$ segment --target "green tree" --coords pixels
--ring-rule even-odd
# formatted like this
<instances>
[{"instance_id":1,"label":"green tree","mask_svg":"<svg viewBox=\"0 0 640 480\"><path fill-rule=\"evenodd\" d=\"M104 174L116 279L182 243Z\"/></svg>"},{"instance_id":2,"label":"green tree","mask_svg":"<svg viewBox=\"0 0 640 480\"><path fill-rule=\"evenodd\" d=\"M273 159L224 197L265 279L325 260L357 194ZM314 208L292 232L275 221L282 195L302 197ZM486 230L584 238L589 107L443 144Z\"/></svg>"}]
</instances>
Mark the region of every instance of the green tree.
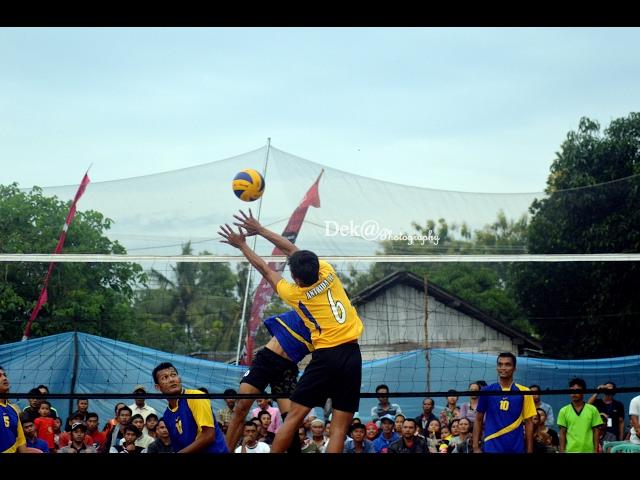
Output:
<instances>
[{"instance_id":1,"label":"green tree","mask_svg":"<svg viewBox=\"0 0 640 480\"><path fill-rule=\"evenodd\" d=\"M351 296L387 275L399 270L407 270L421 277L426 274L430 281L478 307L497 319L530 334L534 333L523 312L518 306L511 279L512 271L509 265L491 263L433 263L376 263L367 272L358 272L352 269L349 276L344 282ZM504 253L518 253L524 250L527 227L526 215L517 221L508 220L503 212L499 212L495 222L472 233L466 225L449 225L445 219L427 220L424 226L413 223L414 233L426 236L434 233L438 238L437 246L429 242L408 244L407 240L389 240L381 242L382 250L380 254L389 255L406 254L425 255Z\"/></svg>"},{"instance_id":2,"label":"green tree","mask_svg":"<svg viewBox=\"0 0 640 480\"><path fill-rule=\"evenodd\" d=\"M172 352L186 354L196 352L233 351L236 346L239 325L240 307L236 290L238 286L238 277L226 263L195 262L178 262L165 272L152 269L150 274L155 283L154 287L149 287L137 293L136 310L139 317L145 326L141 334L145 345ZM190 242L182 246L182 255L193 255L193 249ZM205 251L200 255L211 255Z\"/></svg>"},{"instance_id":3,"label":"green tree","mask_svg":"<svg viewBox=\"0 0 640 480\"><path fill-rule=\"evenodd\" d=\"M48 286L48 299L32 326L31 335L35 337L75 330L130 341L132 328L132 302L135 288L147 281L140 265L120 263L57 263ZM45 197L38 186L24 193L15 183L0 187L0 251L4 253L53 253L71 203L62 201L55 197ZM20 340L27 321L37 301L49 263L43 262L6 262L0 265L0 343ZM63 253L106 254L126 254L126 249L116 241L111 241L105 234L113 222L96 211L80 211L76 215L67 233Z\"/></svg>"},{"instance_id":4,"label":"green tree","mask_svg":"<svg viewBox=\"0 0 640 480\"><path fill-rule=\"evenodd\" d=\"M636 253L640 250L640 113L631 113L628 117L616 119L602 132L598 123L587 118L581 119L577 131L570 131L551 167L547 183L546 198L534 201L530 210L533 215L526 244L530 253L543 254ZM568 262L520 264L514 281L520 303L539 331L546 353L557 357L578 358L617 356L640 353L640 337L636 333L640 319L640 297L636 291L640 281L640 265L636 262Z\"/></svg>"}]
</instances>

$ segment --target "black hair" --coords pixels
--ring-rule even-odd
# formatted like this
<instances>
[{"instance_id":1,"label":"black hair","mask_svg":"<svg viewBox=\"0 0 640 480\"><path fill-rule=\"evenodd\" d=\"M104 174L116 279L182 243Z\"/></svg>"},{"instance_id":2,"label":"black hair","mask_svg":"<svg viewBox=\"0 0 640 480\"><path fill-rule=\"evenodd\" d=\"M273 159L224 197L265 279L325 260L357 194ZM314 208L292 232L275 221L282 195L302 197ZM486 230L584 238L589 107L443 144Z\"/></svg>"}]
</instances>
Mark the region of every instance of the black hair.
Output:
<instances>
[{"instance_id":1,"label":"black hair","mask_svg":"<svg viewBox=\"0 0 640 480\"><path fill-rule=\"evenodd\" d=\"M125 406L118 409L117 414L119 416L121 411L124 410L130 411L129 412L131 415L132 413L132 409L129 407L125 405Z\"/></svg>"},{"instance_id":2,"label":"black hair","mask_svg":"<svg viewBox=\"0 0 640 480\"><path fill-rule=\"evenodd\" d=\"M23 425L26 423L34 423L31 417L27 412L24 412L20 414L20 421Z\"/></svg>"},{"instance_id":3,"label":"black hair","mask_svg":"<svg viewBox=\"0 0 640 480\"><path fill-rule=\"evenodd\" d=\"M93 412L88 412L86 415L86 420L89 420L87 419L96 417L95 418L99 419L99 415L97 413Z\"/></svg>"},{"instance_id":4,"label":"black hair","mask_svg":"<svg viewBox=\"0 0 640 480\"><path fill-rule=\"evenodd\" d=\"M541 387L540 386L536 384L533 384L529 386L530 391L531 390L535 388L538 388L536 389L541 390Z\"/></svg>"},{"instance_id":5,"label":"black hair","mask_svg":"<svg viewBox=\"0 0 640 480\"><path fill-rule=\"evenodd\" d=\"M513 366L516 367L517 360L514 354L510 352L502 352L501 354L500 352L497 358L497 362L499 359L500 358L511 358L513 362Z\"/></svg>"},{"instance_id":6,"label":"black hair","mask_svg":"<svg viewBox=\"0 0 640 480\"><path fill-rule=\"evenodd\" d=\"M407 421L413 422L415 428L416 426L417 428L417 423L415 418L407 417L403 422L403 423Z\"/></svg>"},{"instance_id":7,"label":"black hair","mask_svg":"<svg viewBox=\"0 0 640 480\"><path fill-rule=\"evenodd\" d=\"M481 388L487 386L487 382L484 380L477 380L475 383Z\"/></svg>"},{"instance_id":8,"label":"black hair","mask_svg":"<svg viewBox=\"0 0 640 480\"><path fill-rule=\"evenodd\" d=\"M144 417L140 414L136 414L131 417L130 421L131 423L134 419L138 419L138 418L143 420L143 422L145 421Z\"/></svg>"},{"instance_id":9,"label":"black hair","mask_svg":"<svg viewBox=\"0 0 640 480\"><path fill-rule=\"evenodd\" d=\"M226 396L231 395L236 395L239 393L236 390L229 388L222 393Z\"/></svg>"},{"instance_id":10,"label":"black hair","mask_svg":"<svg viewBox=\"0 0 640 480\"><path fill-rule=\"evenodd\" d=\"M376 387L375 392L378 393L378 391L382 389L386 389L388 394L389 390L389 387L385 384L381 384Z\"/></svg>"},{"instance_id":11,"label":"black hair","mask_svg":"<svg viewBox=\"0 0 640 480\"><path fill-rule=\"evenodd\" d=\"M257 428L255 424L252 420L247 420L249 421L245 421L244 425L245 427L250 426L256 428Z\"/></svg>"},{"instance_id":12,"label":"black hair","mask_svg":"<svg viewBox=\"0 0 640 480\"><path fill-rule=\"evenodd\" d=\"M299 250L289 257L288 262L292 276L299 281L302 287L307 287L312 285L318 281L319 275L319 260L316 254L307 250Z\"/></svg>"},{"instance_id":13,"label":"black hair","mask_svg":"<svg viewBox=\"0 0 640 480\"><path fill-rule=\"evenodd\" d=\"M203 387L200 387L196 390L199 390L204 393L207 394L209 394L209 390L207 388Z\"/></svg>"},{"instance_id":14,"label":"black hair","mask_svg":"<svg viewBox=\"0 0 640 480\"><path fill-rule=\"evenodd\" d=\"M141 436L143 434L142 433L136 426L132 424L129 424L125 426L124 430L125 434L127 431L131 431L132 432L136 435L137 438Z\"/></svg>"},{"instance_id":15,"label":"black hair","mask_svg":"<svg viewBox=\"0 0 640 480\"><path fill-rule=\"evenodd\" d=\"M146 422L150 417L154 417L158 422L159 420L159 419L157 415L153 413L149 413L146 418L147 419L144 419L146 424Z\"/></svg>"},{"instance_id":16,"label":"black hair","mask_svg":"<svg viewBox=\"0 0 640 480\"><path fill-rule=\"evenodd\" d=\"M257 415L257 418L260 420L262 416L262 415L267 414L271 417L272 417L271 413L269 411L265 410L260 410Z\"/></svg>"},{"instance_id":17,"label":"black hair","mask_svg":"<svg viewBox=\"0 0 640 480\"><path fill-rule=\"evenodd\" d=\"M569 387L576 385L580 387L582 388L580 389L586 389L586 382L581 378L576 378L578 377L571 379L569 382Z\"/></svg>"},{"instance_id":18,"label":"black hair","mask_svg":"<svg viewBox=\"0 0 640 480\"><path fill-rule=\"evenodd\" d=\"M49 389L46 385L42 384L41 384L36 387L38 390L42 388L45 389L47 393L49 393ZM0 368L1 370L1 366Z\"/></svg>"},{"instance_id":19,"label":"black hair","mask_svg":"<svg viewBox=\"0 0 640 480\"><path fill-rule=\"evenodd\" d=\"M153 369L152 376L153 376L154 384L158 384L157 375L158 371L170 368L172 368L178 373L177 369L174 365L169 362L162 362L157 366Z\"/></svg>"},{"instance_id":20,"label":"black hair","mask_svg":"<svg viewBox=\"0 0 640 480\"><path fill-rule=\"evenodd\" d=\"M42 395L38 388L33 388L29 390L28 395L35 395L39 396Z\"/></svg>"},{"instance_id":21,"label":"black hair","mask_svg":"<svg viewBox=\"0 0 640 480\"><path fill-rule=\"evenodd\" d=\"M51 403L49 401L45 400L41 400L40 405L41 407L44 404L48 405L50 409L51 407Z\"/></svg>"},{"instance_id":22,"label":"black hair","mask_svg":"<svg viewBox=\"0 0 640 480\"><path fill-rule=\"evenodd\" d=\"M359 429L364 430L366 433L366 428L364 424L360 423L353 423L349 428L349 433L352 433L354 430Z\"/></svg>"},{"instance_id":23,"label":"black hair","mask_svg":"<svg viewBox=\"0 0 640 480\"><path fill-rule=\"evenodd\" d=\"M606 383L605 381L605 384L609 384L613 385L613 387L615 390L616 386L615 382L611 381L607 381Z\"/></svg>"}]
</instances>

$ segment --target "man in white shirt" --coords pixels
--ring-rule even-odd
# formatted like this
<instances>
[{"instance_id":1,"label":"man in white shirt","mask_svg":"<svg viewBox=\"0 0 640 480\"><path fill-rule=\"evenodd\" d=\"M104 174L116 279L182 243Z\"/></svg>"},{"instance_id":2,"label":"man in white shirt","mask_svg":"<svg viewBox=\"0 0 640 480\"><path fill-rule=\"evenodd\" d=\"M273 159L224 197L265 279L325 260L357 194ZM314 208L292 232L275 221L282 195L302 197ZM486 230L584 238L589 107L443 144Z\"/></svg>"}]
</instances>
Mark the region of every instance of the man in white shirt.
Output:
<instances>
[{"instance_id":1,"label":"man in white shirt","mask_svg":"<svg viewBox=\"0 0 640 480\"><path fill-rule=\"evenodd\" d=\"M244 427L242 444L235 449L234 453L269 453L270 449L269 445L263 442L257 441L258 432L255 424L251 421L246 421Z\"/></svg>"},{"instance_id":2,"label":"man in white shirt","mask_svg":"<svg viewBox=\"0 0 640 480\"><path fill-rule=\"evenodd\" d=\"M153 407L146 405L144 398L135 398L135 403L128 406L132 411L132 415L140 414L145 422L148 415L152 413L157 415L157 411ZM134 393L147 393L146 388L142 385L137 385L134 389Z\"/></svg>"}]
</instances>

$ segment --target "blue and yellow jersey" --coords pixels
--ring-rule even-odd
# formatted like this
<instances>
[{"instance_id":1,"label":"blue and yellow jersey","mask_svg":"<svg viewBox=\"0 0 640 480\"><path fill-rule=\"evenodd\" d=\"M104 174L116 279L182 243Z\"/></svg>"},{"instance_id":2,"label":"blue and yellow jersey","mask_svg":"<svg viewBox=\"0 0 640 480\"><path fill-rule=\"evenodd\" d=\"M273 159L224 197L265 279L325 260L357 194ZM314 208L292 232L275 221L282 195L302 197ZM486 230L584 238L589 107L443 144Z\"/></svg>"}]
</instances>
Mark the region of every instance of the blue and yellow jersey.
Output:
<instances>
[{"instance_id":1,"label":"blue and yellow jersey","mask_svg":"<svg viewBox=\"0 0 640 480\"><path fill-rule=\"evenodd\" d=\"M281 278L277 285L277 293L287 304L293 307L310 331L313 345L315 349L334 347L359 338L363 330L362 322L347 296L342 284L332 266L325 261L319 260L319 281L308 287L300 287Z\"/></svg>"},{"instance_id":2,"label":"blue and yellow jersey","mask_svg":"<svg viewBox=\"0 0 640 480\"><path fill-rule=\"evenodd\" d=\"M19 418L18 410L15 406L10 404L5 401L0 401L0 414L2 417L2 423L0 423L0 452L5 453L15 453L19 447L26 444L26 440Z\"/></svg>"},{"instance_id":3,"label":"blue and yellow jersey","mask_svg":"<svg viewBox=\"0 0 640 480\"><path fill-rule=\"evenodd\" d=\"M202 431L202 427L208 427L215 428L215 440L208 448L202 451L202 453L228 453L228 451L223 433L215 420L209 399L188 399L180 398L175 409L167 408L164 413L164 420L170 435L172 447L176 452L186 447L195 441L197 437ZM200 390L183 389L183 394L203 394Z\"/></svg>"},{"instance_id":4,"label":"blue and yellow jersey","mask_svg":"<svg viewBox=\"0 0 640 480\"><path fill-rule=\"evenodd\" d=\"M311 333L303 321L294 309L290 311L264 319L264 323L270 334L277 339L282 348L289 358L295 363L300 362L306 355L314 350L311 338Z\"/></svg>"},{"instance_id":5,"label":"blue and yellow jersey","mask_svg":"<svg viewBox=\"0 0 640 480\"><path fill-rule=\"evenodd\" d=\"M484 428L483 451L490 453L524 453L526 449L523 420L537 415L532 395L492 395L490 396L480 396L476 411L484 413ZM513 383L509 389L503 389L498 382L482 388L482 391L528 391L528 387Z\"/></svg>"}]
</instances>

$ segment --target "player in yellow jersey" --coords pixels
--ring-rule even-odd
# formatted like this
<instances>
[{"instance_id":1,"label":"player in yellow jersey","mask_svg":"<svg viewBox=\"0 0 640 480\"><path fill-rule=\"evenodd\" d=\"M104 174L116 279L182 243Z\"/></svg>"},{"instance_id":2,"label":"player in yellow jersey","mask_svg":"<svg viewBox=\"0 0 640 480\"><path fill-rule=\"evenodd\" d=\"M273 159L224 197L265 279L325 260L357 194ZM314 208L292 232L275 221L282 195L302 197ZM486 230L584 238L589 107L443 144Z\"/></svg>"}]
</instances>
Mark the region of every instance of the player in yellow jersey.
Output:
<instances>
[{"instance_id":1,"label":"player in yellow jersey","mask_svg":"<svg viewBox=\"0 0 640 480\"><path fill-rule=\"evenodd\" d=\"M314 350L312 358L291 397L291 410L277 433L271 449L271 453L280 453L285 451L303 420L312 407L324 405L328 398L332 398L333 412L328 453L342 453L344 441L354 413L358 411L362 370L362 360L357 340L363 332L363 324L345 292L341 282L332 266L328 263L319 259L315 253L305 250L300 250L286 238L265 228L254 217L249 209L249 216L240 210L240 216L234 215L238 232L228 225L221 226L219 233L223 238L222 242L238 248L285 302L295 309L309 329ZM294 283L287 282L247 245L245 237L258 234L268 240L287 256Z\"/></svg>"}]
</instances>

